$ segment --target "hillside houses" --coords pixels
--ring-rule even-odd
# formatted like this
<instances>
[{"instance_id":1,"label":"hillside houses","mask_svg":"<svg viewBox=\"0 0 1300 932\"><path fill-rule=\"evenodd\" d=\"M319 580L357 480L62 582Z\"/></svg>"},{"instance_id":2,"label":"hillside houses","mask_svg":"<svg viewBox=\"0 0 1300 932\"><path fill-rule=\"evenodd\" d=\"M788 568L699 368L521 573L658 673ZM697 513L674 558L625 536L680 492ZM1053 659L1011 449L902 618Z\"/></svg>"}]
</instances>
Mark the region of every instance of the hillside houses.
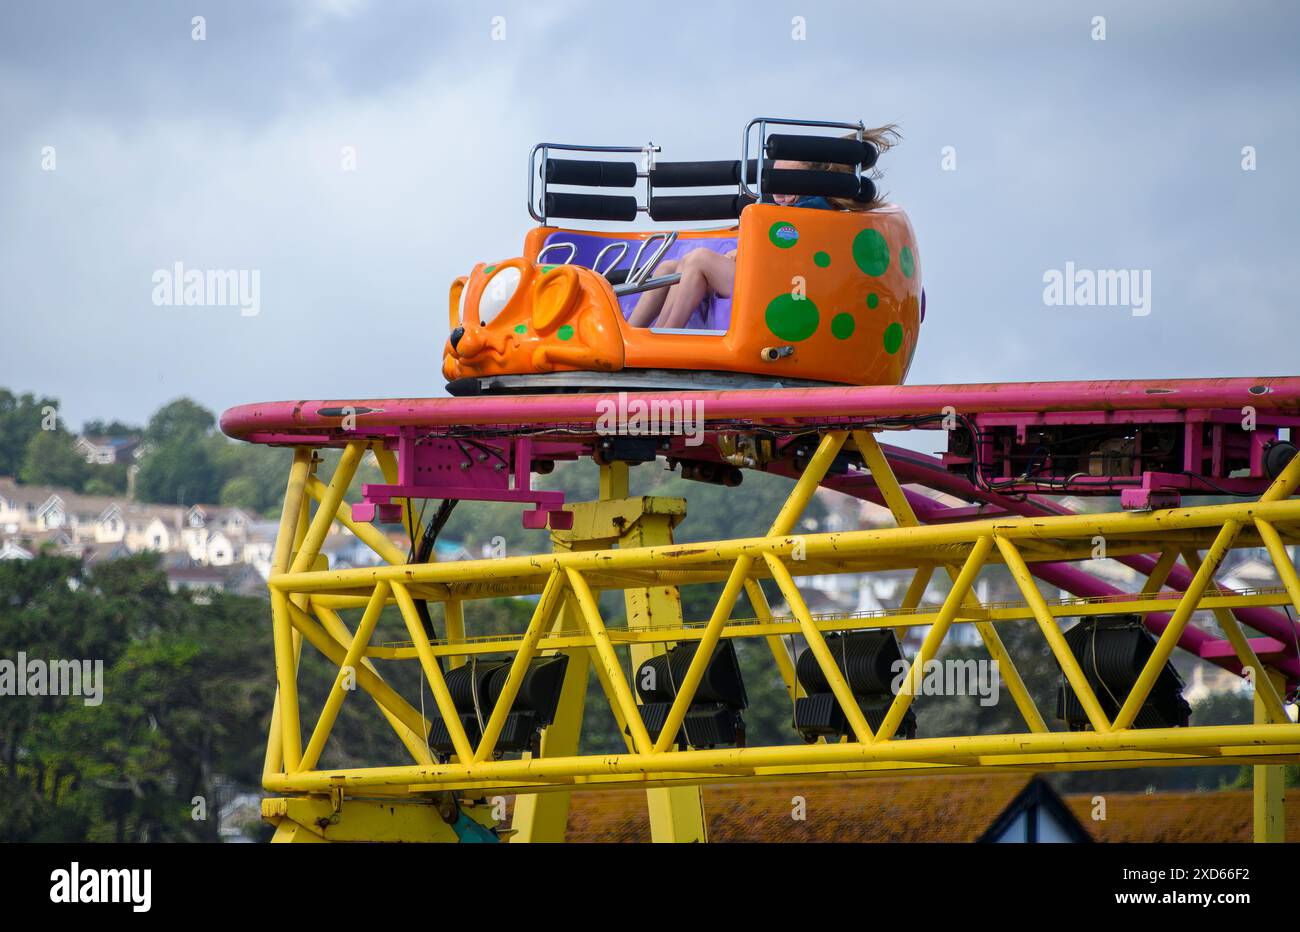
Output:
<instances>
[{"instance_id":1,"label":"hillside houses","mask_svg":"<svg viewBox=\"0 0 1300 932\"><path fill-rule=\"evenodd\" d=\"M44 550L79 557L89 563L147 551L160 553L172 590L210 588L262 594L270 574L279 523L237 506L202 504L187 507L141 503L123 497L86 495L60 487L20 484L10 477L0 477L0 559L30 559ZM351 532L334 523L320 549L332 568L368 567L381 562L377 554ZM435 557L440 561L468 559L472 556L459 541L438 540ZM387 536L404 552L408 545L404 531L390 528Z\"/></svg>"},{"instance_id":2,"label":"hillside houses","mask_svg":"<svg viewBox=\"0 0 1300 932\"><path fill-rule=\"evenodd\" d=\"M9 477L0 477L0 559L28 559L45 550L81 557L88 562L117 558L145 551L160 553L173 589L207 587L245 591L260 590L270 571L278 522L261 520L259 516L239 507L201 504L188 507L142 503L119 497L86 495L51 486L19 484ZM333 526L323 549L332 565L366 565L368 549L350 533ZM259 583L250 587L247 570Z\"/></svg>"},{"instance_id":3,"label":"hillside houses","mask_svg":"<svg viewBox=\"0 0 1300 932\"><path fill-rule=\"evenodd\" d=\"M202 504L186 507L142 503L119 497L86 495L51 486L19 484L9 477L0 477L0 559L30 559L42 551L77 556L90 563L147 551L159 553L173 591L208 588L262 594L271 569L278 524L241 507ZM353 534L334 523L320 549L332 568L367 567L381 562L379 556ZM471 558L459 542L439 540L435 551L439 561ZM393 529L388 536L400 549L407 549L405 532Z\"/></svg>"},{"instance_id":4,"label":"hillside houses","mask_svg":"<svg viewBox=\"0 0 1300 932\"><path fill-rule=\"evenodd\" d=\"M132 552L147 550L166 552L177 549L181 539L183 508L134 502L113 497L86 495L51 486L19 484L7 477L0 477L0 537L21 543L25 540L37 545L49 542L61 549L82 545L122 543Z\"/></svg>"}]
</instances>

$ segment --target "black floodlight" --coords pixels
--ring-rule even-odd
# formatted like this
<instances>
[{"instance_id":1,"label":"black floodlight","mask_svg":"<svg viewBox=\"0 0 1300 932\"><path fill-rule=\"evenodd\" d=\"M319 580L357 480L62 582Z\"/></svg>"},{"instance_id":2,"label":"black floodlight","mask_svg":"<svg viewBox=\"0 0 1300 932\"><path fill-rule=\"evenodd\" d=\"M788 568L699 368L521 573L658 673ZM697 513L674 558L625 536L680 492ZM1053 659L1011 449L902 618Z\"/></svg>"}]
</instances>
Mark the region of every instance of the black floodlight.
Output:
<instances>
[{"instance_id":1,"label":"black floodlight","mask_svg":"<svg viewBox=\"0 0 1300 932\"><path fill-rule=\"evenodd\" d=\"M839 670L844 676L863 714L873 731L878 730L894 698L893 683L903 668L903 656L894 630L876 630L827 635L825 640ZM821 737L832 743L851 733L847 719L812 651L805 648L796 661L796 675L806 694L795 702L795 727L807 742L812 743ZM914 711L909 707L898 728L897 737L910 738L915 737L917 725Z\"/></svg>"},{"instance_id":2,"label":"black floodlight","mask_svg":"<svg viewBox=\"0 0 1300 932\"><path fill-rule=\"evenodd\" d=\"M744 723L741 714L748 702L733 642L725 638L717 644L677 736L676 743L701 748L744 744ZM656 740L663 729L669 711L698 647L698 642L686 642L640 664L635 677L636 690L643 703L640 707L642 718L652 739Z\"/></svg>"},{"instance_id":3,"label":"black floodlight","mask_svg":"<svg viewBox=\"0 0 1300 932\"><path fill-rule=\"evenodd\" d=\"M1136 614L1083 619L1064 636L1107 718L1113 721L1154 650L1156 639ZM1190 707L1182 695L1183 683L1171 663L1166 662L1133 722L1135 728L1183 727L1189 725ZM1065 721L1070 731L1090 730L1091 724L1075 692L1063 675L1057 696L1057 718Z\"/></svg>"},{"instance_id":4,"label":"black floodlight","mask_svg":"<svg viewBox=\"0 0 1300 932\"><path fill-rule=\"evenodd\" d=\"M567 654L557 655L530 660L517 695L506 718L495 746L497 752L538 750L541 729L553 723L563 686L568 660ZM477 744L507 680L512 661L471 662L448 672L445 677L448 689L471 744ZM446 758L455 752L445 722L441 716L432 717L429 737L430 747L437 754Z\"/></svg>"}]
</instances>

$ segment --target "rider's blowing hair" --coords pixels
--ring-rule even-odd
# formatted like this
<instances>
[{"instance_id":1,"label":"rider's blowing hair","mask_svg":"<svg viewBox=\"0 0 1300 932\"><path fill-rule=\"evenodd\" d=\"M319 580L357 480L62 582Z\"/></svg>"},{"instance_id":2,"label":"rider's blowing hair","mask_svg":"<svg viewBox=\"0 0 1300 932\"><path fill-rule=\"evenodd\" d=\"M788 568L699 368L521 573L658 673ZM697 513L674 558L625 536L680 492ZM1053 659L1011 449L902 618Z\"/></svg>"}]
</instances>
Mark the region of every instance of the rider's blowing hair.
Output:
<instances>
[{"instance_id":1,"label":"rider's blowing hair","mask_svg":"<svg viewBox=\"0 0 1300 932\"><path fill-rule=\"evenodd\" d=\"M879 153L883 154L898 143L901 137L895 124L889 124L865 130L862 136L863 140L873 145ZM827 197L827 202L837 209L852 211L867 211L878 207L885 203L885 195L877 189L875 196L869 201L861 201L845 198ZM854 171L854 166L837 163L813 162L808 164L809 170L850 172ZM879 168L874 167L868 174L874 179L881 177ZM849 133L843 138L856 139L858 133Z\"/></svg>"}]
</instances>

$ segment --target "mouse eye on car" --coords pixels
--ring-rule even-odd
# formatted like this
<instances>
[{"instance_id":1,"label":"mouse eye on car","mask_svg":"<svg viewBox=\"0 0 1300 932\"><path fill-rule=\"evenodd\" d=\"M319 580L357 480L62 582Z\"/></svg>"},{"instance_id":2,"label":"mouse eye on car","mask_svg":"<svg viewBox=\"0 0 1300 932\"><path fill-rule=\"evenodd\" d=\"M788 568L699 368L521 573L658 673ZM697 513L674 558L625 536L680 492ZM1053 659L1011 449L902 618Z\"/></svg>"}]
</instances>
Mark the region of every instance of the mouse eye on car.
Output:
<instances>
[{"instance_id":1,"label":"mouse eye on car","mask_svg":"<svg viewBox=\"0 0 1300 932\"><path fill-rule=\"evenodd\" d=\"M521 271L516 266L504 266L494 273L488 282L479 301L478 314L481 326L487 326L503 310L515 293L521 280Z\"/></svg>"}]
</instances>

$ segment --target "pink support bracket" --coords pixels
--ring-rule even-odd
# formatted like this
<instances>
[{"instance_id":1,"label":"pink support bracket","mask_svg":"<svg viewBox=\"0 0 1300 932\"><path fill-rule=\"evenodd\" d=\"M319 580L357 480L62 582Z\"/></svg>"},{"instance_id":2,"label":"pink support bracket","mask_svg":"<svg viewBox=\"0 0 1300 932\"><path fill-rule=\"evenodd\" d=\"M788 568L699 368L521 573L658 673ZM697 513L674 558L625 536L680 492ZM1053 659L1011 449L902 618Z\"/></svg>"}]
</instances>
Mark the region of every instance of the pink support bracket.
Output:
<instances>
[{"instance_id":1,"label":"pink support bracket","mask_svg":"<svg viewBox=\"0 0 1300 932\"><path fill-rule=\"evenodd\" d=\"M496 443L456 438L419 436L414 428L401 428L397 438L398 480L396 484L362 484L362 501L352 506L352 519L363 522L402 523L402 499L452 499L527 503L535 506L523 512L523 526L532 529L570 529L573 524L573 514L563 509L564 492L533 489L530 476L537 464L576 455L576 444L541 444L536 451L532 437L520 437Z\"/></svg>"},{"instance_id":2,"label":"pink support bracket","mask_svg":"<svg viewBox=\"0 0 1300 932\"><path fill-rule=\"evenodd\" d=\"M1180 493L1176 490L1170 489L1155 489L1143 487L1123 489L1120 494L1122 510L1147 511L1179 507L1181 499Z\"/></svg>"}]
</instances>

